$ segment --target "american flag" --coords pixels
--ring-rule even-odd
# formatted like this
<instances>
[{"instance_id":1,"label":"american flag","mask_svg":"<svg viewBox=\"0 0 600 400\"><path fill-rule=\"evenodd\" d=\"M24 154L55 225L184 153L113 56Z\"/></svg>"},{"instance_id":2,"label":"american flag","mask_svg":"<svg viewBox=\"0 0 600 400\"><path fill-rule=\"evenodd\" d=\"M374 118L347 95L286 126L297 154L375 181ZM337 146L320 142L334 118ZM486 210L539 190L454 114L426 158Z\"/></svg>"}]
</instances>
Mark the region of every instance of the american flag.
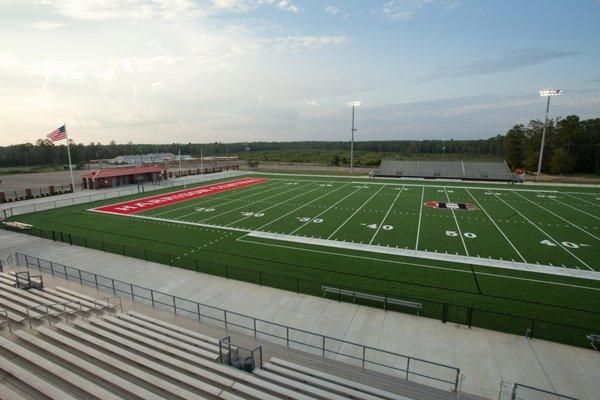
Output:
<instances>
[{"instance_id":1,"label":"american flag","mask_svg":"<svg viewBox=\"0 0 600 400\"><path fill-rule=\"evenodd\" d=\"M53 142L59 141L62 140L67 139L67 135L65 126L63 125L45 136Z\"/></svg>"}]
</instances>

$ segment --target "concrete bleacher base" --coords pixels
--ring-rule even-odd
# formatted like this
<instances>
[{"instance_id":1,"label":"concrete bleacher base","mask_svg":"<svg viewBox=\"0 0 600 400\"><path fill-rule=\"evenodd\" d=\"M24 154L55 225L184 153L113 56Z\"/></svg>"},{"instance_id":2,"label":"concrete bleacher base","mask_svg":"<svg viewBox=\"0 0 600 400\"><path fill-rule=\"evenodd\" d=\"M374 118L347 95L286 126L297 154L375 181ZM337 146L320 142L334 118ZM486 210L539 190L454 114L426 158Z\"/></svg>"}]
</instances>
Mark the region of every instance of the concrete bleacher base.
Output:
<instances>
[{"instance_id":1,"label":"concrete bleacher base","mask_svg":"<svg viewBox=\"0 0 600 400\"><path fill-rule=\"evenodd\" d=\"M89 307L80 317L63 320L47 315L30 330L27 324L16 324L12 335L7 331L0 331L0 399L182 399L251 399L258 400L295 399L299 400L318 399L341 400L351 398L370 400L382 399L407 400L412 397L401 391L426 394L417 398L446 399L454 398L455 394L415 384L404 387L392 378L327 360L310 361L315 357L270 344L260 343L271 360L253 374L219 363L219 337L225 336L223 332L211 335L200 331L201 323L178 316L168 315L144 305L125 301L126 312L116 308L108 300L97 300L105 296L101 292L53 277L44 278L45 287L40 291L29 291L14 288L14 274L2 274L0 278L0 298L10 297L16 302L36 303L50 306L49 302L59 298L71 302L75 299L100 307L100 311ZM369 377L370 386L353 379L352 376ZM234 334L234 343L248 341ZM314 368L314 364L327 366L321 371ZM23 316L18 309L12 309L13 314ZM219 331L211 327L213 333Z\"/></svg>"}]
</instances>

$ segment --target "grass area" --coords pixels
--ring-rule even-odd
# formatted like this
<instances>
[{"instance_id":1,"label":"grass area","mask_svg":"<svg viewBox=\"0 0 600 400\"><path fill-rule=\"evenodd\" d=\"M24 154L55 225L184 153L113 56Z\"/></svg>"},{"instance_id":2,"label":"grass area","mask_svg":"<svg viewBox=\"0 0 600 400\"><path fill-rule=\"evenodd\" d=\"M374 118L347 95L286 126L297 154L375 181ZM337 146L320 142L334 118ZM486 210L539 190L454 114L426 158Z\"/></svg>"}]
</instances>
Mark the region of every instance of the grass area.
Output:
<instances>
[{"instance_id":1,"label":"grass area","mask_svg":"<svg viewBox=\"0 0 600 400\"><path fill-rule=\"evenodd\" d=\"M585 334L600 331L600 281L479 265L480 259L551 265L564 270L600 270L600 231L600 189L536 187L501 184L381 180L291 175L265 175L270 181L145 211L135 215L114 215L88 211L92 207L116 203L114 199L18 216L11 219L35 225L32 233L79 245L159 262L179 267L315 295L323 296L321 285L327 284L423 302L421 315L524 335L527 329L533 329L533 336L586 347ZM250 231L291 235L287 238L316 238L329 240L330 245L303 243L249 235ZM441 259L384 253L389 249L425 251L444 255ZM364 250L341 248L335 244L352 242L379 246ZM434 208L424 205L430 201L447 203L449 208ZM454 209L450 204L470 204L471 211ZM472 257L450 262L446 254L453 256ZM391 307L404 313L414 310Z\"/></svg>"}]
</instances>

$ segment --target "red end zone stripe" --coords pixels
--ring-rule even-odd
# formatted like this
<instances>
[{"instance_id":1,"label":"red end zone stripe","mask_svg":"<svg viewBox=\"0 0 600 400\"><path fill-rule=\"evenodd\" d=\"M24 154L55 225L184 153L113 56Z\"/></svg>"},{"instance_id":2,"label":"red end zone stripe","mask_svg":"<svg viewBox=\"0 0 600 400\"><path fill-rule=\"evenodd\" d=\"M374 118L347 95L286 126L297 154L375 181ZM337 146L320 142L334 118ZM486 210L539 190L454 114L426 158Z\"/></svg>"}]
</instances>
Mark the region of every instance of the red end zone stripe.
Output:
<instances>
[{"instance_id":1,"label":"red end zone stripe","mask_svg":"<svg viewBox=\"0 0 600 400\"><path fill-rule=\"evenodd\" d=\"M246 178L222 183L199 187L140 199L99 207L92 210L96 211L115 213L128 215L188 200L207 196L241 187L262 183L269 180L264 178Z\"/></svg>"}]
</instances>

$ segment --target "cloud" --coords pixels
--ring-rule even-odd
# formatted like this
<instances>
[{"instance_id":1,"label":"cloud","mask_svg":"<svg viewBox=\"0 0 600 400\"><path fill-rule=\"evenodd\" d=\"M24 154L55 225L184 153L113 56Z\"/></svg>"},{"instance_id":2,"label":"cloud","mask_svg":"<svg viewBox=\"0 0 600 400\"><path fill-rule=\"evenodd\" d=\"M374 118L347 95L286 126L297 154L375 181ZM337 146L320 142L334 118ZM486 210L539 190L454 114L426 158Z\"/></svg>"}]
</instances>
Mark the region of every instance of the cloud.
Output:
<instances>
[{"instance_id":1,"label":"cloud","mask_svg":"<svg viewBox=\"0 0 600 400\"><path fill-rule=\"evenodd\" d=\"M281 52L307 50L316 49L327 46L332 46L344 44L347 40L347 36L288 36L286 37L280 37L265 39L261 41L256 49L269 50L273 50Z\"/></svg>"},{"instance_id":2,"label":"cloud","mask_svg":"<svg viewBox=\"0 0 600 400\"><path fill-rule=\"evenodd\" d=\"M423 78L428 79L446 77L455 77L483 75L499 73L511 71L525 67L535 65L539 65L552 60L578 55L580 52L574 51L553 49L544 47L533 47L529 48L506 50L501 55L473 61L455 66L442 66Z\"/></svg>"},{"instance_id":3,"label":"cloud","mask_svg":"<svg viewBox=\"0 0 600 400\"><path fill-rule=\"evenodd\" d=\"M66 26L66 24L64 23L49 21L41 21L30 24L29 26L34 29L41 30L51 30L60 28Z\"/></svg>"},{"instance_id":4,"label":"cloud","mask_svg":"<svg viewBox=\"0 0 600 400\"><path fill-rule=\"evenodd\" d=\"M411 19L420 14L428 12L449 12L459 5L458 0L391 0L384 3L379 10L373 13L380 15L382 18L392 20L402 21Z\"/></svg>"},{"instance_id":5,"label":"cloud","mask_svg":"<svg viewBox=\"0 0 600 400\"><path fill-rule=\"evenodd\" d=\"M340 8L337 6L329 5L325 7L325 11L331 15L335 15L339 13L340 12Z\"/></svg>"},{"instance_id":6,"label":"cloud","mask_svg":"<svg viewBox=\"0 0 600 400\"><path fill-rule=\"evenodd\" d=\"M272 6L280 11L293 13L295 14L301 11L300 7L288 0L212 0L212 9L218 12L222 11L240 13L246 13L253 9L263 6Z\"/></svg>"}]
</instances>

